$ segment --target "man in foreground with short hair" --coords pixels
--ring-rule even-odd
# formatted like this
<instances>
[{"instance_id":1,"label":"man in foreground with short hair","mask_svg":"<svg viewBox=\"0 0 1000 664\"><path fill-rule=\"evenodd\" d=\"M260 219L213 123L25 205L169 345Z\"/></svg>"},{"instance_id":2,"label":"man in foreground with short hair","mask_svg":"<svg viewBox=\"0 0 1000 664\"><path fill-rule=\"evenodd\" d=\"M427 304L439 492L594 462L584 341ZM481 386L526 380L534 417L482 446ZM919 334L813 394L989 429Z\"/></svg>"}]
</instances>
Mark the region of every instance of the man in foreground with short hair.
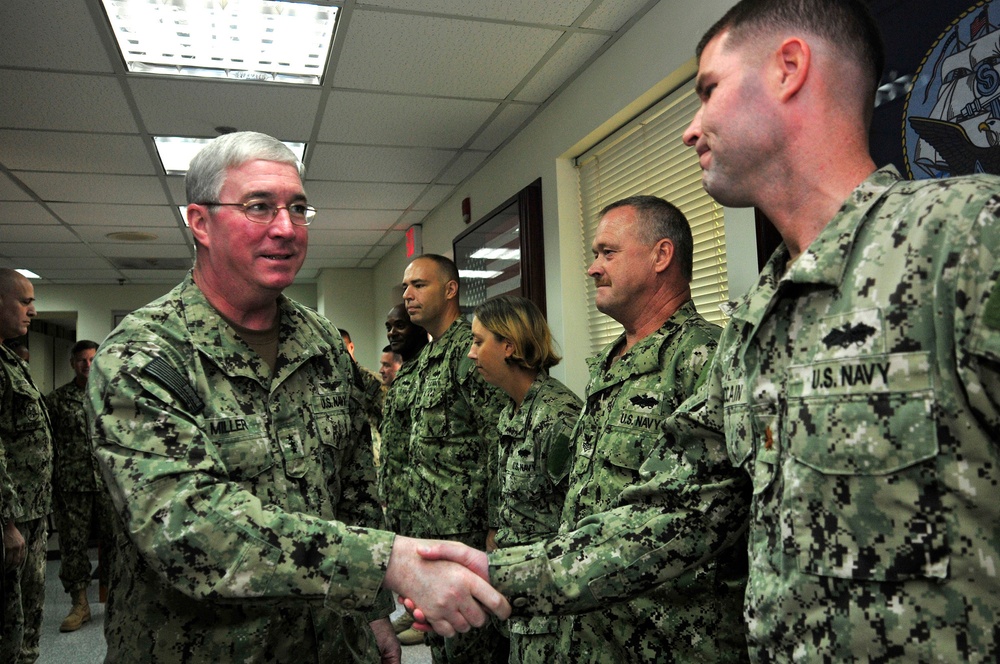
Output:
<instances>
[{"instance_id":1,"label":"man in foreground with short hair","mask_svg":"<svg viewBox=\"0 0 1000 664\"><path fill-rule=\"evenodd\" d=\"M237 132L216 138L193 159L186 178L188 222L196 244L195 268L172 292L132 314L102 343L87 386L96 453L120 519L116 524L121 533L106 622L109 661L302 662L399 661L399 648L387 618L394 606L389 591L405 594L410 585L437 607L440 626L463 630L486 621L483 604L502 616L505 602L480 579L464 569L417 563L416 541L377 528L383 522L374 487L374 468L361 378L333 324L283 295L306 259L307 225L314 214L302 185L302 166L286 146L264 134Z\"/></svg>"}]
</instances>

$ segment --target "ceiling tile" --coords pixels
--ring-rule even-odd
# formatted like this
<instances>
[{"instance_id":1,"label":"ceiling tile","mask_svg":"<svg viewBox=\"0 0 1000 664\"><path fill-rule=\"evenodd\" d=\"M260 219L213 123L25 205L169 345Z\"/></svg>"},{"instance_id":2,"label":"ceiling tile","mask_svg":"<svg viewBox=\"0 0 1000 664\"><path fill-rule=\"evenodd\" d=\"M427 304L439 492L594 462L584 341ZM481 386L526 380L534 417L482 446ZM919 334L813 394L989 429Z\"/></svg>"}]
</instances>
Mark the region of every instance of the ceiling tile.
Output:
<instances>
[{"instance_id":1,"label":"ceiling tile","mask_svg":"<svg viewBox=\"0 0 1000 664\"><path fill-rule=\"evenodd\" d=\"M52 270L56 269L63 270L67 268L67 257L63 256L35 257L24 259L25 267L39 274L38 270ZM111 269L111 266L107 260L89 252L76 252L73 256L73 269Z\"/></svg>"},{"instance_id":2,"label":"ceiling tile","mask_svg":"<svg viewBox=\"0 0 1000 664\"><path fill-rule=\"evenodd\" d=\"M117 283L120 278L119 272L113 268L107 269L78 269L70 268L68 269L59 269L47 270L41 275L43 282L92 284L107 283Z\"/></svg>"},{"instance_id":3,"label":"ceiling tile","mask_svg":"<svg viewBox=\"0 0 1000 664\"><path fill-rule=\"evenodd\" d=\"M310 202L318 208L330 207L335 208L377 209L385 210L389 209L406 210L427 186L422 184L385 184L338 182L307 181L306 185Z\"/></svg>"},{"instance_id":4,"label":"ceiling tile","mask_svg":"<svg viewBox=\"0 0 1000 664\"><path fill-rule=\"evenodd\" d=\"M175 208L169 206L139 205L118 205L75 203L51 203L50 208L66 222L75 225L95 226L128 225L133 230L150 227L177 227L178 215Z\"/></svg>"},{"instance_id":5,"label":"ceiling tile","mask_svg":"<svg viewBox=\"0 0 1000 664\"><path fill-rule=\"evenodd\" d=\"M187 269L179 270L163 270L151 269L137 270L127 269L121 271L125 278L131 283L178 283L184 278L188 271Z\"/></svg>"},{"instance_id":6,"label":"ceiling tile","mask_svg":"<svg viewBox=\"0 0 1000 664\"><path fill-rule=\"evenodd\" d=\"M545 101L579 69L608 39L607 35L575 34L570 37L516 96L517 100L541 103Z\"/></svg>"},{"instance_id":7,"label":"ceiling tile","mask_svg":"<svg viewBox=\"0 0 1000 664\"><path fill-rule=\"evenodd\" d=\"M6 99L18 102L0 104L0 127L15 128L136 133L137 127L117 79L98 75L49 73L34 71L0 70L0 87Z\"/></svg>"},{"instance_id":8,"label":"ceiling tile","mask_svg":"<svg viewBox=\"0 0 1000 664\"><path fill-rule=\"evenodd\" d=\"M320 90L314 87L250 83L251 82L172 80L149 77L129 78L131 88L147 129L151 134L170 136L213 137L217 135L216 126L227 126L266 133L282 140L305 141L310 137L320 98Z\"/></svg>"},{"instance_id":9,"label":"ceiling tile","mask_svg":"<svg viewBox=\"0 0 1000 664\"><path fill-rule=\"evenodd\" d=\"M428 147L457 148L462 146L497 107L497 103L472 100L406 96L335 90L328 99L318 139L325 142L354 143L369 143L387 145L406 145Z\"/></svg>"},{"instance_id":10,"label":"ceiling tile","mask_svg":"<svg viewBox=\"0 0 1000 664\"><path fill-rule=\"evenodd\" d=\"M477 17L511 21L527 21L538 23L566 26L572 25L581 12L591 4L591 0L546 0L542 3L537 0L367 0L367 4L398 9L449 14L471 17Z\"/></svg>"},{"instance_id":11,"label":"ceiling tile","mask_svg":"<svg viewBox=\"0 0 1000 664\"><path fill-rule=\"evenodd\" d=\"M16 174L44 201L138 204L162 204L164 197L158 178L150 176L42 173L32 172L21 172Z\"/></svg>"},{"instance_id":12,"label":"ceiling tile","mask_svg":"<svg viewBox=\"0 0 1000 664\"><path fill-rule=\"evenodd\" d=\"M355 210L333 209L318 209L317 218L311 225L309 229L336 229L385 230L391 228L401 215L401 210Z\"/></svg>"},{"instance_id":13,"label":"ceiling tile","mask_svg":"<svg viewBox=\"0 0 1000 664\"><path fill-rule=\"evenodd\" d=\"M407 211L394 226L394 230L404 232L414 225L421 223L423 219L427 216L429 210L415 210Z\"/></svg>"},{"instance_id":14,"label":"ceiling tile","mask_svg":"<svg viewBox=\"0 0 1000 664\"><path fill-rule=\"evenodd\" d=\"M19 243L39 242L46 243L79 243L79 239L66 227L58 224L52 225L30 224L6 224L0 227L0 231L3 235L3 241L5 245ZM10 246L5 246L5 250L14 255L14 251Z\"/></svg>"},{"instance_id":15,"label":"ceiling tile","mask_svg":"<svg viewBox=\"0 0 1000 664\"><path fill-rule=\"evenodd\" d=\"M318 250L326 246L350 246L355 252L350 255L364 256L363 252L369 246L375 244L382 235L384 231L334 230L314 230L310 226L309 237L309 254L313 255L314 248ZM363 250L361 254L355 253L359 248Z\"/></svg>"},{"instance_id":16,"label":"ceiling tile","mask_svg":"<svg viewBox=\"0 0 1000 664\"><path fill-rule=\"evenodd\" d=\"M353 13L334 81L337 87L460 97L504 99L561 35L561 31L424 16L364 11L359 8Z\"/></svg>"},{"instance_id":17,"label":"ceiling tile","mask_svg":"<svg viewBox=\"0 0 1000 664\"><path fill-rule=\"evenodd\" d=\"M31 197L7 175L0 173L0 201L25 200L31 200Z\"/></svg>"},{"instance_id":18,"label":"ceiling tile","mask_svg":"<svg viewBox=\"0 0 1000 664\"><path fill-rule=\"evenodd\" d=\"M538 106L521 104L508 104L475 141L471 147L482 150L494 150L531 116L537 110Z\"/></svg>"},{"instance_id":19,"label":"ceiling tile","mask_svg":"<svg viewBox=\"0 0 1000 664\"><path fill-rule=\"evenodd\" d=\"M193 257L192 250L185 244L116 243L92 243L91 246L101 255L113 258L156 259Z\"/></svg>"},{"instance_id":20,"label":"ceiling tile","mask_svg":"<svg viewBox=\"0 0 1000 664\"><path fill-rule=\"evenodd\" d=\"M455 155L455 151L424 148L400 148L320 144L316 146L309 167L309 173L312 178L336 181L415 183L430 183Z\"/></svg>"},{"instance_id":21,"label":"ceiling tile","mask_svg":"<svg viewBox=\"0 0 1000 664\"><path fill-rule=\"evenodd\" d=\"M454 186L434 185L428 191L423 194L413 207L417 210L432 210L454 192Z\"/></svg>"},{"instance_id":22,"label":"ceiling tile","mask_svg":"<svg viewBox=\"0 0 1000 664\"><path fill-rule=\"evenodd\" d=\"M491 153L483 151L464 151L456 162L450 166L447 170L438 180L438 184L459 184L484 162Z\"/></svg>"},{"instance_id":23,"label":"ceiling tile","mask_svg":"<svg viewBox=\"0 0 1000 664\"><path fill-rule=\"evenodd\" d=\"M79 241L74 245L65 242L53 243L48 241L30 240L25 242L15 243L6 241L0 244L0 252L5 255L22 257L28 259L38 257L59 257L68 262L68 257L76 255L93 256L95 252Z\"/></svg>"},{"instance_id":24,"label":"ceiling tile","mask_svg":"<svg viewBox=\"0 0 1000 664\"><path fill-rule=\"evenodd\" d=\"M58 225L59 221L40 204L33 202L0 202L0 224L39 225ZM0 239L7 239L4 229L0 228Z\"/></svg>"},{"instance_id":25,"label":"ceiling tile","mask_svg":"<svg viewBox=\"0 0 1000 664\"><path fill-rule=\"evenodd\" d=\"M93 21L85 3L60 0L4 0L0 5L0 23L3 27L3 47L0 51L0 66L84 71L113 72L112 67L99 37L93 28Z\"/></svg>"},{"instance_id":26,"label":"ceiling tile","mask_svg":"<svg viewBox=\"0 0 1000 664\"><path fill-rule=\"evenodd\" d=\"M81 225L76 228L77 232L84 241L91 243L104 243L125 244L137 247L155 247L165 244L179 244L187 242L187 233L176 227L137 228L133 226L105 226ZM155 241L131 242L106 237L110 233L134 233L137 232L145 232L158 236Z\"/></svg>"},{"instance_id":27,"label":"ceiling tile","mask_svg":"<svg viewBox=\"0 0 1000 664\"><path fill-rule=\"evenodd\" d=\"M604 0L600 7L584 21L583 27L615 31L620 28L640 10L652 7L659 0Z\"/></svg>"},{"instance_id":28,"label":"ceiling tile","mask_svg":"<svg viewBox=\"0 0 1000 664\"><path fill-rule=\"evenodd\" d=\"M93 134L15 130L0 130L0 163L12 170L56 171L155 175L157 170L141 138L137 135Z\"/></svg>"}]
</instances>

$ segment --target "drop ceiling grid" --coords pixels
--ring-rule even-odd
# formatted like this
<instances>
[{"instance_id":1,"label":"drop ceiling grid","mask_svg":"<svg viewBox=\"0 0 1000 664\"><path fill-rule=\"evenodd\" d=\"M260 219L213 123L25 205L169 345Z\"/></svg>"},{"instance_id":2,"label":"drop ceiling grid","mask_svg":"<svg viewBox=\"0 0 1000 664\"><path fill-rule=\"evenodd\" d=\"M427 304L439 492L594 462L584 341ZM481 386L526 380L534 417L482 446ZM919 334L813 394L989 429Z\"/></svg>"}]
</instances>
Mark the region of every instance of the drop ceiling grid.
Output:
<instances>
[{"instance_id":1,"label":"drop ceiling grid","mask_svg":"<svg viewBox=\"0 0 1000 664\"><path fill-rule=\"evenodd\" d=\"M40 72L36 71L0 69L0 87L6 98L18 102L0 104L0 128L13 128L132 133L139 131L118 82L111 76Z\"/></svg>"},{"instance_id":2,"label":"drop ceiling grid","mask_svg":"<svg viewBox=\"0 0 1000 664\"><path fill-rule=\"evenodd\" d=\"M100 174L22 172L17 176L43 200L48 201L130 204L163 204L163 192L158 179L154 176L110 175Z\"/></svg>"},{"instance_id":3,"label":"drop ceiling grid","mask_svg":"<svg viewBox=\"0 0 1000 664\"><path fill-rule=\"evenodd\" d=\"M0 67L21 67L48 70L87 71L111 73L113 69L100 39L93 30L87 29L93 23L85 2L67 2L63 0L34 0L19 2L12 0L4 0L0 5L0 23L3 27L3 44L0 50Z\"/></svg>"},{"instance_id":4,"label":"drop ceiling grid","mask_svg":"<svg viewBox=\"0 0 1000 664\"><path fill-rule=\"evenodd\" d=\"M430 183L457 154L454 150L347 145L318 144L314 150L308 173L309 178L338 181L402 183Z\"/></svg>"},{"instance_id":5,"label":"drop ceiling grid","mask_svg":"<svg viewBox=\"0 0 1000 664\"><path fill-rule=\"evenodd\" d=\"M137 135L105 134L26 130L0 130L0 162L13 171L41 171L155 175L157 171L141 138Z\"/></svg>"},{"instance_id":6,"label":"drop ceiling grid","mask_svg":"<svg viewBox=\"0 0 1000 664\"><path fill-rule=\"evenodd\" d=\"M399 0L366 0L367 5L399 9L510 21L540 23L567 26L572 25L580 14L591 4L591 0Z\"/></svg>"},{"instance_id":7,"label":"drop ceiling grid","mask_svg":"<svg viewBox=\"0 0 1000 664\"><path fill-rule=\"evenodd\" d=\"M516 95L516 100L531 102L540 104L550 97L560 86L595 54L608 40L608 36L596 34L572 34L545 65L527 83Z\"/></svg>"},{"instance_id":8,"label":"drop ceiling grid","mask_svg":"<svg viewBox=\"0 0 1000 664\"><path fill-rule=\"evenodd\" d=\"M405 14L398 14L355 10L334 78L335 87L485 99L504 99L563 33L556 30Z\"/></svg>"},{"instance_id":9,"label":"drop ceiling grid","mask_svg":"<svg viewBox=\"0 0 1000 664\"><path fill-rule=\"evenodd\" d=\"M177 214L171 206L157 205L137 205L81 203L52 203L48 206L63 220L73 226L103 226L119 224L128 224L133 231L139 228L177 227Z\"/></svg>"}]
</instances>

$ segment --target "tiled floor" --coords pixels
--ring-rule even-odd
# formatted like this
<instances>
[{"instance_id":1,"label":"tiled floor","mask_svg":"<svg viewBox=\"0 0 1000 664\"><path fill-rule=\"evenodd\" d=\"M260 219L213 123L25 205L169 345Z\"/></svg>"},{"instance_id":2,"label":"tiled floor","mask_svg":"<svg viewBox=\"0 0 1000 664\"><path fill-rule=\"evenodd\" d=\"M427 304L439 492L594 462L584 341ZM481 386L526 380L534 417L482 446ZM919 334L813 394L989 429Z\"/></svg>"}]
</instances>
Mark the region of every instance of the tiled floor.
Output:
<instances>
[{"instance_id":1,"label":"tiled floor","mask_svg":"<svg viewBox=\"0 0 1000 664\"><path fill-rule=\"evenodd\" d=\"M98 590L96 580L91 584L88 595L93 620L75 632L59 633L59 626L71 607L69 595L64 592L58 578L59 560L51 560L47 563L46 576L46 594L38 664L98 664L104 661L106 650L103 632L104 604L98 603ZM430 649L423 645L403 646L402 664L431 664ZM97 552L95 548L91 552L92 563L96 566ZM57 546L50 543L50 548Z\"/></svg>"}]
</instances>

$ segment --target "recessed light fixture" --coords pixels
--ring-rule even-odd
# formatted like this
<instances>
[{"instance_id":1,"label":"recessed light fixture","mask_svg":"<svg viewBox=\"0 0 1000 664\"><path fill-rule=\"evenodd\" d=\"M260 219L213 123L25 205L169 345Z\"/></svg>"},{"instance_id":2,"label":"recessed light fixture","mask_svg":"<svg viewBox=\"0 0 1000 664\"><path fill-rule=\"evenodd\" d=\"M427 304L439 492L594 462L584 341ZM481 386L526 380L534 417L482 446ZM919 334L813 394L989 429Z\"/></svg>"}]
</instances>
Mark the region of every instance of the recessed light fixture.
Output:
<instances>
[{"instance_id":1,"label":"recessed light fixture","mask_svg":"<svg viewBox=\"0 0 1000 664\"><path fill-rule=\"evenodd\" d=\"M459 276L463 279L491 279L500 276L503 272L490 270L459 270Z\"/></svg>"},{"instance_id":2,"label":"recessed light fixture","mask_svg":"<svg viewBox=\"0 0 1000 664\"><path fill-rule=\"evenodd\" d=\"M29 279L41 279L41 277L32 271L27 269L15 269L16 272Z\"/></svg>"},{"instance_id":3,"label":"recessed light fixture","mask_svg":"<svg viewBox=\"0 0 1000 664\"><path fill-rule=\"evenodd\" d=\"M128 71L170 75L319 85L322 81L336 25L339 7L305 3L258 0L103 0L103 5Z\"/></svg>"},{"instance_id":4,"label":"recessed light fixture","mask_svg":"<svg viewBox=\"0 0 1000 664\"><path fill-rule=\"evenodd\" d=\"M493 260L519 260L520 256L520 249L490 248L481 248L471 255L471 258L475 258Z\"/></svg>"},{"instance_id":5,"label":"recessed light fixture","mask_svg":"<svg viewBox=\"0 0 1000 664\"><path fill-rule=\"evenodd\" d=\"M114 232L106 234L105 237L112 240L124 242L150 242L159 239L157 235L151 233L134 231L125 231L123 232Z\"/></svg>"},{"instance_id":6,"label":"recessed light fixture","mask_svg":"<svg viewBox=\"0 0 1000 664\"><path fill-rule=\"evenodd\" d=\"M182 175L187 172L190 162L197 153L213 139L208 138L168 137L156 136L154 142L163 168L168 175ZM303 161L305 143L282 141L294 153L299 161Z\"/></svg>"}]
</instances>

